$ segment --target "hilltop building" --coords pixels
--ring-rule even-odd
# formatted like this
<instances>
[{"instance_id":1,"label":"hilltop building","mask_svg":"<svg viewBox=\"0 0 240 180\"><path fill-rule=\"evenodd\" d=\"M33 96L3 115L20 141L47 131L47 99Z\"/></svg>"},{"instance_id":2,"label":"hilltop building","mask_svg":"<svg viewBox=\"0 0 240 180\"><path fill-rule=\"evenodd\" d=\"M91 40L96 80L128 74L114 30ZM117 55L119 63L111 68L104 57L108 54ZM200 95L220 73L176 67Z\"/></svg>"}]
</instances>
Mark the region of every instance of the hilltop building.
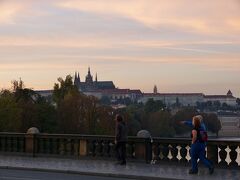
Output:
<instances>
[{"instance_id":1,"label":"hilltop building","mask_svg":"<svg viewBox=\"0 0 240 180\"><path fill-rule=\"evenodd\" d=\"M173 106L190 106L194 107L197 106L197 103L205 103L211 101L212 103L217 102L221 103L221 104L225 103L231 106L237 106L236 99L233 95L230 89L226 95L206 95L202 93L159 93L156 84L153 89L153 93L143 93L138 89L133 90L129 89L121 89L117 88L112 81L99 81L96 73L95 79L94 81L89 67L88 72L85 77L85 81L81 81L80 77L79 72L75 72L74 79L74 84L76 85L80 92L85 93L83 94L94 96L100 99L105 97L109 98L112 103L120 102L124 99L129 99L133 102L146 103L149 99L160 100L165 103L168 107ZM53 90L43 90L41 91L35 91L45 97L51 98Z\"/></svg>"},{"instance_id":2,"label":"hilltop building","mask_svg":"<svg viewBox=\"0 0 240 180\"><path fill-rule=\"evenodd\" d=\"M215 102L217 101L222 104L225 103L228 105L232 106L236 106L236 100L237 98L233 96L232 92L229 90L226 95L205 95L202 93L159 93L157 92L157 88L155 85L154 88L153 93L144 93L142 97L143 98L140 98L139 102L145 103L150 99L156 100L160 100L166 104L167 106L171 106L175 105L180 104L183 106L197 106L197 103L201 103L208 102L208 101Z\"/></svg>"},{"instance_id":3,"label":"hilltop building","mask_svg":"<svg viewBox=\"0 0 240 180\"><path fill-rule=\"evenodd\" d=\"M86 75L85 82L81 82L79 73L75 72L74 83L78 88L80 90L78 91L85 92L100 90L111 90L116 89L114 83L111 81L98 81L97 75L96 73L95 81L93 80L93 76L91 74L90 68L88 68L88 74Z\"/></svg>"},{"instance_id":4,"label":"hilltop building","mask_svg":"<svg viewBox=\"0 0 240 180\"><path fill-rule=\"evenodd\" d=\"M204 101L207 102L209 101L214 102L219 101L221 104L226 103L226 104L231 106L235 106L237 105L236 100L237 98L233 96L232 92L230 91L232 90L229 90L226 95L205 95L204 97Z\"/></svg>"},{"instance_id":5,"label":"hilltop building","mask_svg":"<svg viewBox=\"0 0 240 180\"><path fill-rule=\"evenodd\" d=\"M94 81L91 73L90 68L88 68L88 72L85 78L85 82L80 81L80 77L79 73L75 72L74 83L78 88L80 92L81 92L87 95L91 95L96 97L100 99L104 97L108 97L112 102L122 99L128 98L132 101L136 101L142 96L142 92L139 90L122 89L116 88L113 82L114 81L99 81L98 78L97 73Z\"/></svg>"}]
</instances>

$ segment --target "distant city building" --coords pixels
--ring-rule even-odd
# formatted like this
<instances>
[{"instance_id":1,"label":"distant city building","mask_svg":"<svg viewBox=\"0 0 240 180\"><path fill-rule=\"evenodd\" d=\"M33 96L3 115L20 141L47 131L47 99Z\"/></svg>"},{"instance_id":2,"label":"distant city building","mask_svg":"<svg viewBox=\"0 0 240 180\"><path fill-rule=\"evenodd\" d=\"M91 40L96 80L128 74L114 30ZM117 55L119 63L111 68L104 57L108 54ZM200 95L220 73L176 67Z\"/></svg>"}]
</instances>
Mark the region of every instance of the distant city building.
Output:
<instances>
[{"instance_id":1,"label":"distant city building","mask_svg":"<svg viewBox=\"0 0 240 180\"><path fill-rule=\"evenodd\" d=\"M150 99L156 100L160 100L168 106L173 106L171 105L179 104L183 106L196 106L196 102L203 102L204 100L204 95L201 93L144 93L142 99L141 97L140 102L145 103Z\"/></svg>"},{"instance_id":2,"label":"distant city building","mask_svg":"<svg viewBox=\"0 0 240 180\"><path fill-rule=\"evenodd\" d=\"M221 104L226 103L226 104L231 106L235 106L237 105L236 100L237 98L233 96L232 92L230 91L232 90L229 90L226 95L205 95L204 97L204 101L206 102L210 101L213 102L217 102L217 101L221 103Z\"/></svg>"},{"instance_id":3,"label":"distant city building","mask_svg":"<svg viewBox=\"0 0 240 180\"><path fill-rule=\"evenodd\" d=\"M48 98L52 97L53 91L54 90L36 90L38 91L34 91L39 94L43 97Z\"/></svg>"},{"instance_id":4,"label":"distant city building","mask_svg":"<svg viewBox=\"0 0 240 180\"><path fill-rule=\"evenodd\" d=\"M225 103L228 105L232 106L236 106L237 105L236 100L237 98L233 96L232 91L231 93L230 89L226 95L205 95L202 93L156 93L154 87L154 93L144 93L142 97L139 101L140 102L145 103L150 99L156 100L160 100L166 104L168 106L172 106L178 104L182 106L197 106L197 103L201 103L208 102L208 101L215 102L217 101L222 104Z\"/></svg>"},{"instance_id":5,"label":"distant city building","mask_svg":"<svg viewBox=\"0 0 240 180\"><path fill-rule=\"evenodd\" d=\"M112 102L119 100L128 98L132 101L136 101L140 98L142 97L142 92L139 90L121 89L116 88L114 89L97 90L87 91L83 94L90 95L94 96L100 99L104 97L108 97Z\"/></svg>"}]
</instances>

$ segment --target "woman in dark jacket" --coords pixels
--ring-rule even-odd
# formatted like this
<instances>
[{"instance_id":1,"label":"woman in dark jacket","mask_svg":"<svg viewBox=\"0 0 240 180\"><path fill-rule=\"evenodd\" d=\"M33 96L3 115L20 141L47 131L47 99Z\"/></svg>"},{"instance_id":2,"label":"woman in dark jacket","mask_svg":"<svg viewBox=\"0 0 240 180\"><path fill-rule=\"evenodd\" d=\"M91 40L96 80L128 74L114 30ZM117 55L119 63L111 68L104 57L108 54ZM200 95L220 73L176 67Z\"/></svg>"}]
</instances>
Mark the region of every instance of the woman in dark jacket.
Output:
<instances>
[{"instance_id":1,"label":"woman in dark jacket","mask_svg":"<svg viewBox=\"0 0 240 180\"><path fill-rule=\"evenodd\" d=\"M193 122L193 128L191 136L192 140L191 148L190 152L191 156L192 169L190 169L189 174L197 174L198 172L197 160L200 159L204 164L206 166L209 168L209 172L211 175L214 171L214 168L211 162L206 158L205 154L205 148L206 146L204 141L202 141L201 135L199 130L200 130L201 123L199 118L196 115L193 119L192 124Z\"/></svg>"}]
</instances>

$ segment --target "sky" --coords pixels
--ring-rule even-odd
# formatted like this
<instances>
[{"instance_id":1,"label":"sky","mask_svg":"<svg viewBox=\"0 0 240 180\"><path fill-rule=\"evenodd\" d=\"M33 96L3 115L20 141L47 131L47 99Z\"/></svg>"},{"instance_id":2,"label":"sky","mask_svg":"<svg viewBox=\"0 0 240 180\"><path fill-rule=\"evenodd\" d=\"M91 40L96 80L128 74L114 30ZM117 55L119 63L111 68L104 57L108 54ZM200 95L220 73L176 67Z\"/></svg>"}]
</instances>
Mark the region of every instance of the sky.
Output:
<instances>
[{"instance_id":1,"label":"sky","mask_svg":"<svg viewBox=\"0 0 240 180\"><path fill-rule=\"evenodd\" d=\"M85 80L89 65L93 76L98 73L98 80L112 80L118 88L140 89L144 92L152 92L155 84L160 92L201 92L207 94L226 94L230 88L235 96L240 97L240 0L203 0L199 1L185 0L67 0L0 0L0 88L10 88L12 80L21 78L27 87L35 89L52 89L58 77L64 77L69 74L74 75L75 70L79 72L81 80Z\"/></svg>"}]
</instances>

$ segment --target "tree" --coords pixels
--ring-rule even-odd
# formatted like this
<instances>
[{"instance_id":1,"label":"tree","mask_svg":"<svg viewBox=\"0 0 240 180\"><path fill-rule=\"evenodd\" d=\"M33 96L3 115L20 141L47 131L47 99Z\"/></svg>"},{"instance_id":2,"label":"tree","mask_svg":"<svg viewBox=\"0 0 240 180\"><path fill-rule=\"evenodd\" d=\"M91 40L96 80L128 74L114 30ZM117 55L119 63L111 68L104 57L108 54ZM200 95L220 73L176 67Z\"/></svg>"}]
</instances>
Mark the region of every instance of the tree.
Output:
<instances>
[{"instance_id":1,"label":"tree","mask_svg":"<svg viewBox=\"0 0 240 180\"><path fill-rule=\"evenodd\" d=\"M18 107L18 105L16 101L15 100L13 93L12 93L9 91L5 90L0 93L0 131L11 132L20 132L21 122L21 117L22 109Z\"/></svg>"},{"instance_id":2,"label":"tree","mask_svg":"<svg viewBox=\"0 0 240 180\"><path fill-rule=\"evenodd\" d=\"M111 101L109 97L107 96L103 96L102 98L101 96L100 102L101 104L106 105L110 105L111 103Z\"/></svg>"},{"instance_id":3,"label":"tree","mask_svg":"<svg viewBox=\"0 0 240 180\"><path fill-rule=\"evenodd\" d=\"M215 101L214 100L213 105L216 109L216 110L220 110L218 109L222 106L221 105L220 101Z\"/></svg>"},{"instance_id":4,"label":"tree","mask_svg":"<svg viewBox=\"0 0 240 180\"><path fill-rule=\"evenodd\" d=\"M209 109L211 109L213 104L212 101L207 101L206 103L206 107Z\"/></svg>"},{"instance_id":5,"label":"tree","mask_svg":"<svg viewBox=\"0 0 240 180\"><path fill-rule=\"evenodd\" d=\"M154 101L151 97L146 103L145 105L145 109L146 113L155 112L156 112L165 108L167 107L165 105L162 101L158 100Z\"/></svg>"},{"instance_id":6,"label":"tree","mask_svg":"<svg viewBox=\"0 0 240 180\"><path fill-rule=\"evenodd\" d=\"M169 112L165 111L157 111L159 112L155 112L150 115L149 120L148 129L152 135L152 136L159 137L173 137L175 135L175 131L172 122L171 114Z\"/></svg>"},{"instance_id":7,"label":"tree","mask_svg":"<svg viewBox=\"0 0 240 180\"><path fill-rule=\"evenodd\" d=\"M86 121L85 116L85 111L86 107L84 105L86 100L84 96L78 93L74 93L70 92L66 95L65 95L64 99L60 101L57 107L57 115L58 123L57 121L58 131L60 133L82 133L82 134L87 132L85 121Z\"/></svg>"},{"instance_id":8,"label":"tree","mask_svg":"<svg viewBox=\"0 0 240 180\"><path fill-rule=\"evenodd\" d=\"M97 117L96 121L95 134L102 135L114 135L115 131L115 129L114 110L110 107L112 106L99 106L97 109Z\"/></svg>"},{"instance_id":9,"label":"tree","mask_svg":"<svg viewBox=\"0 0 240 180\"><path fill-rule=\"evenodd\" d=\"M36 105L36 109L37 117L36 121L38 122L38 127L41 133L42 132L49 133L53 133L56 132L57 128L56 110L54 106L46 99L42 97L41 97L37 100Z\"/></svg>"},{"instance_id":10,"label":"tree","mask_svg":"<svg viewBox=\"0 0 240 180\"><path fill-rule=\"evenodd\" d=\"M31 89L25 88L24 83L20 78L20 81L12 81L13 87L13 91L5 90L1 92L0 99L0 119L2 126L0 129L3 131L26 132L28 128L32 127L36 127L42 132L54 132L55 124L56 122L55 113L56 115L55 108L42 97L38 94L37 94Z\"/></svg>"},{"instance_id":11,"label":"tree","mask_svg":"<svg viewBox=\"0 0 240 180\"><path fill-rule=\"evenodd\" d=\"M214 133L216 133L217 137L218 135L218 133L221 129L221 123L216 114L212 113L208 114L203 114L203 120L206 126L208 131L210 131Z\"/></svg>"},{"instance_id":12,"label":"tree","mask_svg":"<svg viewBox=\"0 0 240 180\"><path fill-rule=\"evenodd\" d=\"M177 134L183 134L189 132L190 132L191 128L188 127L184 125L180 125L181 123L179 122L183 121L192 120L192 117L198 114L197 110L194 108L185 108L179 111L173 116L174 126L175 130Z\"/></svg>"},{"instance_id":13,"label":"tree","mask_svg":"<svg viewBox=\"0 0 240 180\"><path fill-rule=\"evenodd\" d=\"M58 78L58 83L55 83L54 86L53 97L53 101L58 105L61 101L62 100L63 100L66 95L70 93L70 92L75 93L79 92L77 88L74 84L71 76L69 75L67 75L64 81L62 78Z\"/></svg>"}]
</instances>

